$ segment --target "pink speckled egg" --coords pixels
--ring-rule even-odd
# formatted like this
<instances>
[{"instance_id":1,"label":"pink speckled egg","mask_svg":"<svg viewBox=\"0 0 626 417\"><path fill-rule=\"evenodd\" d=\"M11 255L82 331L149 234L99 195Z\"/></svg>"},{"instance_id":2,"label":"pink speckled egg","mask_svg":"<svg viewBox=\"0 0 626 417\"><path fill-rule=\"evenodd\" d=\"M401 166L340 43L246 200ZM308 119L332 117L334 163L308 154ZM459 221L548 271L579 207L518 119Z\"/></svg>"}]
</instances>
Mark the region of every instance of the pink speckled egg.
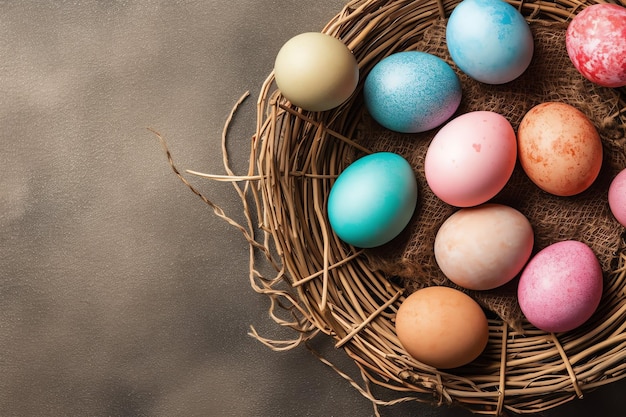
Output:
<instances>
[{"instance_id":1,"label":"pink speckled egg","mask_svg":"<svg viewBox=\"0 0 626 417\"><path fill-rule=\"evenodd\" d=\"M521 274L518 289L518 300L522 311L529 322L539 329L549 332L563 332L575 329L587 321L593 314L598 306L602 295L603 285L603 276L600 264L590 247L579 241L569 240L555 243L538 252L529 262Z\"/></svg>"},{"instance_id":2,"label":"pink speckled egg","mask_svg":"<svg viewBox=\"0 0 626 417\"><path fill-rule=\"evenodd\" d=\"M621 225L626 227L626 169L623 169L612 181L608 193L608 202L612 213L616 219Z\"/></svg>"},{"instance_id":3,"label":"pink speckled egg","mask_svg":"<svg viewBox=\"0 0 626 417\"><path fill-rule=\"evenodd\" d=\"M517 143L515 133L509 121L502 115L489 111L474 111L459 116L445 124L435 136L430 144L425 157L424 168L427 183L435 195L448 204L459 207L471 207L485 203L501 191L508 181L514 169L517 158Z\"/></svg>"},{"instance_id":4,"label":"pink speckled egg","mask_svg":"<svg viewBox=\"0 0 626 417\"><path fill-rule=\"evenodd\" d=\"M602 86L609 87L617 87L626 86L626 8L615 4L595 4L584 9L570 22L566 34L566 48L571 61L580 73L589 80Z\"/></svg>"}]
</instances>

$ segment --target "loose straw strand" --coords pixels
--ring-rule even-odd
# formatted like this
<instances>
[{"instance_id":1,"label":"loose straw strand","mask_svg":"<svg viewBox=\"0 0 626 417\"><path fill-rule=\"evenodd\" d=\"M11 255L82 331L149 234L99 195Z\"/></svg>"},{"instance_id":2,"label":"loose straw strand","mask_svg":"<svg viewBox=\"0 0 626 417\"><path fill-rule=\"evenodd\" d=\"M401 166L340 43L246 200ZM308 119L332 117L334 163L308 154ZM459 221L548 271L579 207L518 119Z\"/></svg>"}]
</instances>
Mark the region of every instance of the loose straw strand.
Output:
<instances>
[{"instance_id":1,"label":"loose straw strand","mask_svg":"<svg viewBox=\"0 0 626 417\"><path fill-rule=\"evenodd\" d=\"M569 359L562 345L557 337L554 333L551 333L550 336L560 355L571 379L572 385L575 391L578 398L581 399L583 398L583 393L579 385L578 379L574 370L573 369Z\"/></svg>"}]
</instances>

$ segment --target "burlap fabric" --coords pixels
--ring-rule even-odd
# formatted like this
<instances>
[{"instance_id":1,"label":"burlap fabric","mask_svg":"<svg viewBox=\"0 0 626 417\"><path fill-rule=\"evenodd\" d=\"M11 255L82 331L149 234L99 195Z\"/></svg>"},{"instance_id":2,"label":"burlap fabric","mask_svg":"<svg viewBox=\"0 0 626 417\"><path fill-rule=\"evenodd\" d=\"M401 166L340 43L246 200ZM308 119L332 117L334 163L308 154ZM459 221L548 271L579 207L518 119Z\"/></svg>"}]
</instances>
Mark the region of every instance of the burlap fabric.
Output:
<instances>
[{"instance_id":1,"label":"burlap fabric","mask_svg":"<svg viewBox=\"0 0 626 417\"><path fill-rule=\"evenodd\" d=\"M466 76L455 66L448 53L445 41L445 20L439 20L427 30L417 49L434 54L448 62L460 77L463 89L463 98L456 115L470 111L483 110L498 112L507 118L516 130L526 112L539 103L553 101L568 103L585 113L595 125L603 139L604 151L603 168L596 182L585 193L572 197L556 197L542 191L529 180L518 164L508 184L492 201L508 205L515 208L527 216L533 227L535 235L535 252L554 242L569 239L579 240L589 245L595 252L605 272L612 270L615 254L620 244L623 229L615 220L608 207L607 194L610 181L626 165L625 144L625 128L617 123L619 96L616 90L596 86L583 78L571 64L565 48L565 25L557 23L530 22L535 42L534 57L529 68L521 77L509 83L496 86L479 83ZM437 285L455 286L439 270L434 256L433 245L438 228L457 208L448 205L440 200L430 191L425 180L423 167L426 150L437 129L421 134L400 134L386 130L373 121L364 110L363 122L359 130L359 142L372 151L392 151L404 156L413 166L417 176L419 189L418 206L411 222L402 235L387 245L366 251L372 268L381 270L391 277L397 277L409 293L424 286ZM491 291L466 291L485 308L520 332L523 316L516 299L517 278L506 285Z\"/></svg>"}]
</instances>

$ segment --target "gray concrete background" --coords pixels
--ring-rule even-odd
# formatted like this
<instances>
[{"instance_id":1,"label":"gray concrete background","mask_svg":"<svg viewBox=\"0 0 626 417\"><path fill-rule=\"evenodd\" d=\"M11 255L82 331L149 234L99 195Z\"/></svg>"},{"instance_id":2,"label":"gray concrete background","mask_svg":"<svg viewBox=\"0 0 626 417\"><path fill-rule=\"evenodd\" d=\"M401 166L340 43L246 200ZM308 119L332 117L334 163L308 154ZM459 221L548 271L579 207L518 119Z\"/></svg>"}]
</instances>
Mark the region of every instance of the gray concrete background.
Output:
<instances>
[{"instance_id":1,"label":"gray concrete background","mask_svg":"<svg viewBox=\"0 0 626 417\"><path fill-rule=\"evenodd\" d=\"M267 313L267 300L248 289L246 243L239 233L218 218L171 173L157 139L145 129L149 126L163 133L180 168L223 174L219 136L232 104L248 89L252 94L235 119L230 149L235 170L243 173L248 154L248 141L255 127L255 104L261 83L270 72L277 49L295 33L319 29L343 7L343 0L123 1L76 1L0 1L0 416L179 416L286 417L373 416L371 404L304 348L276 354L247 335L250 324L269 337L277 332ZM545 415L549 416L624 416L620 407L626 385L620 382ZM240 204L230 185L191 179L231 215L240 217ZM381 409L382 416L470 416L467 411L413 404ZM322 338L314 346L350 372L351 362Z\"/></svg>"}]
</instances>

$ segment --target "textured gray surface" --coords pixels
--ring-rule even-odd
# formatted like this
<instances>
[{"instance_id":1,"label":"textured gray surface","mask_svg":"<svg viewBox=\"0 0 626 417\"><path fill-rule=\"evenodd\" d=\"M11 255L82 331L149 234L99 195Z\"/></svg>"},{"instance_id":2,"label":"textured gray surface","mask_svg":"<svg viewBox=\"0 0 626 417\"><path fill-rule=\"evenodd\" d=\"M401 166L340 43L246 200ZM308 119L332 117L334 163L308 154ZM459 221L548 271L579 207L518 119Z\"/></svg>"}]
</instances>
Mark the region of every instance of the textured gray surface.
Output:
<instances>
[{"instance_id":1,"label":"textured gray surface","mask_svg":"<svg viewBox=\"0 0 626 417\"><path fill-rule=\"evenodd\" d=\"M247 335L250 324L269 337L277 333L267 314L267 300L248 289L246 244L240 234L218 218L173 176L156 139L145 128L155 128L165 136L180 167L222 174L220 136L225 118L238 97L248 89L252 95L235 119L230 147L236 172L246 167L247 142L254 129L255 105L260 85L270 71L276 51L285 40L302 31L319 29L343 6L343 1L248 0L212 1L49 1L0 2L0 364L0 416L230 416L235 417L372 416L372 405L304 348L275 354ZM553 416L623 416L618 406L626 385L618 383L546 415ZM238 199L229 185L194 179L194 183L230 214L241 217ZM384 416L470 416L464 411L411 404L381 410ZM352 368L343 354L321 338L315 346L349 372Z\"/></svg>"}]
</instances>

